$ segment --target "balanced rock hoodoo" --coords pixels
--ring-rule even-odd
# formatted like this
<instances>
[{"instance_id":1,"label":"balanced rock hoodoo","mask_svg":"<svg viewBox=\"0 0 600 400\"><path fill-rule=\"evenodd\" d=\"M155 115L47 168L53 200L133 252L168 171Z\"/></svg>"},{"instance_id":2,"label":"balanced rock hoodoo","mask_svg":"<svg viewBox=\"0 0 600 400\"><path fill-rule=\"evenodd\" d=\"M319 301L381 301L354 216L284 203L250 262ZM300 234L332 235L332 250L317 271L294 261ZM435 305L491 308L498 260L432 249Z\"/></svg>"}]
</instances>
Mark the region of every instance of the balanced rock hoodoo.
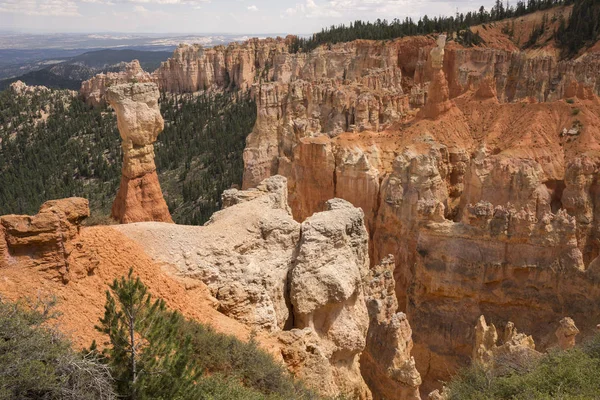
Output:
<instances>
[{"instance_id":1,"label":"balanced rock hoodoo","mask_svg":"<svg viewBox=\"0 0 600 400\"><path fill-rule=\"evenodd\" d=\"M162 194L154 160L154 149L153 144L156 140L158 135L164 128L164 122L158 106L159 91L157 85L152 83L121 84L107 89L107 100L116 111L119 131L122 139L123 161L121 184L112 208L112 217L122 223L128 223L148 221L173 222Z\"/></svg>"}]
</instances>

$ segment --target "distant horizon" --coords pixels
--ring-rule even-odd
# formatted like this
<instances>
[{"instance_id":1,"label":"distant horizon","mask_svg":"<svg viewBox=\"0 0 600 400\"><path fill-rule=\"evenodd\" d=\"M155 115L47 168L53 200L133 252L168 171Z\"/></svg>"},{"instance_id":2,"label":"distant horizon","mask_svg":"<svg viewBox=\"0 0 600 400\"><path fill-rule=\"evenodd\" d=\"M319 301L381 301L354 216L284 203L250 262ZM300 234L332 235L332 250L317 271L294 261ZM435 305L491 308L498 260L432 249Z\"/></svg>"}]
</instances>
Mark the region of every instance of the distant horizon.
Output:
<instances>
[{"instance_id":1,"label":"distant horizon","mask_svg":"<svg viewBox=\"0 0 600 400\"><path fill-rule=\"evenodd\" d=\"M84 35L105 34L109 34L113 35L117 34L135 36L154 36L158 37L171 36L191 36L195 35L210 36L214 35L237 36L250 36L254 35L259 36L277 36L298 35L310 35L316 32L294 33L263 33L241 32L138 32L116 31L83 31L79 32L69 31L53 31L33 30L29 31L11 30L0 30L0 34L13 34L36 35L43 35L47 34L60 35Z\"/></svg>"}]
</instances>

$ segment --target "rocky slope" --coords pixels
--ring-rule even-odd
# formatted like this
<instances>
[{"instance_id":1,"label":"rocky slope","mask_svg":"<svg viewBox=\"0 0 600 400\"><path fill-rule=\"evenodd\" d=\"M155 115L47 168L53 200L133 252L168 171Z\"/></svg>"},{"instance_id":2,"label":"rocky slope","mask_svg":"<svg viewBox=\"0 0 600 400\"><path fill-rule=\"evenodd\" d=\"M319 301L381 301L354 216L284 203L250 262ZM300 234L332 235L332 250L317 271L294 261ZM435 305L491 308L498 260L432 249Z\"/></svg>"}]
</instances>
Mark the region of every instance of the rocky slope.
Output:
<instances>
[{"instance_id":1,"label":"rocky slope","mask_svg":"<svg viewBox=\"0 0 600 400\"><path fill-rule=\"evenodd\" d=\"M327 395L335 396L344 393L351 398L367 399L372 397L361 373L359 361L362 354L370 359L374 368L371 378L390 381L418 398L419 375L410 356L411 331L404 315L395 313L392 276L388 274L386 282L377 283L378 277L369 277L368 239L362 212L341 199L329 200L325 211L315 214L301 224L293 220L287 201L287 187L285 178L275 176L262 182L257 189L246 191L231 190L224 193L225 209L215 214L205 227L187 227L148 223L123 225L115 228L144 247L156 262L174 266L180 275L205 282L218 302L220 312L259 330L270 332L279 339L282 357L292 372ZM395 342L375 344L377 336L396 338ZM371 337L371 345L367 345L367 331ZM373 310L382 307L381 311L368 311L367 305Z\"/></svg>"},{"instance_id":2,"label":"rocky slope","mask_svg":"<svg viewBox=\"0 0 600 400\"><path fill-rule=\"evenodd\" d=\"M170 307L181 312L186 316L213 326L217 331L234 335L246 341L250 335L250 328L216 311L216 302L205 285L197 280L179 278L169 272L168 268L155 263L140 246L112 227L108 226L84 227L80 224L89 214L87 200L80 197L46 202L35 216L8 215L0 217L0 293L3 297L14 300L25 297L32 299L55 298L57 302L56 308L59 313L59 327L79 348L88 347L95 338L101 346L105 339L93 328L104 314L105 292L114 279L127 275L130 268L143 280L153 294L164 299ZM259 334L258 339L266 349L270 349L277 355L277 341Z\"/></svg>"}]
</instances>

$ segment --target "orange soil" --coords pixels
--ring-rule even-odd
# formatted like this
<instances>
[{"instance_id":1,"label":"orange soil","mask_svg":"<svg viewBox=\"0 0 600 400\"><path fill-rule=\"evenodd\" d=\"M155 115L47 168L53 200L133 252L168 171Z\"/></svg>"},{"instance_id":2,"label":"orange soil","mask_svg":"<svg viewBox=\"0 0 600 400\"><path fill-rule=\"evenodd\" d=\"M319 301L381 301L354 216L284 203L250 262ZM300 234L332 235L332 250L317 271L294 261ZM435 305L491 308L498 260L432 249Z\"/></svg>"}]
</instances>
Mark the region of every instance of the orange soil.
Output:
<instances>
[{"instance_id":1,"label":"orange soil","mask_svg":"<svg viewBox=\"0 0 600 400\"><path fill-rule=\"evenodd\" d=\"M166 268L156 264L146 255L141 247L113 228L107 226L82 228L76 249L70 257L71 267L83 272L83 265L98 265L93 275L77 277L66 284L51 279L32 268L26 268L18 264L0 266L0 295L12 300L25 297L33 299L49 295L56 296L58 301L57 310L61 315L58 319L58 328L69 337L77 348L89 346L94 338L101 345L106 339L93 328L104 313L105 293L109 285L115 279L127 274L130 268L146 284L153 295L163 298L171 309L177 310L187 317L212 326L219 332L233 335L243 340L248 340L251 330L242 324L227 317L215 310L213 306L214 302L205 285L199 281L175 277ZM265 335L259 335L258 339L264 348L276 353L278 341Z\"/></svg>"}]
</instances>

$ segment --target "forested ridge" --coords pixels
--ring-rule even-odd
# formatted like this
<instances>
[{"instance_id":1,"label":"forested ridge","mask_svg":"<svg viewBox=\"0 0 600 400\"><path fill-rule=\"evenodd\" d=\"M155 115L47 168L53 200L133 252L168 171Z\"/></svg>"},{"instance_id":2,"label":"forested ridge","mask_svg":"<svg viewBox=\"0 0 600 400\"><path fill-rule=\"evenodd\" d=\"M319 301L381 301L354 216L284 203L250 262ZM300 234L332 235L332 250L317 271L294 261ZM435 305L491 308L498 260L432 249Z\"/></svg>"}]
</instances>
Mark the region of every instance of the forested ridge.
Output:
<instances>
[{"instance_id":1,"label":"forested ridge","mask_svg":"<svg viewBox=\"0 0 600 400\"><path fill-rule=\"evenodd\" d=\"M357 20L348 24L335 25L321 30L308 38L296 38L290 45L290 52L308 52L320 46L363 39L372 40L389 40L408 36L425 35L435 33L447 33L449 37L466 46L478 45L484 43L482 38L476 33L472 32L469 28L475 26L518 17L559 6L566 6L574 4L574 10L569 20L561 21L561 26L555 33L558 44L563 48L563 56L573 55L585 46L598 40L600 36L600 0L519 0L514 5L509 2L505 3L501 0L496 0L495 4L488 12L483 5L476 11L464 13L457 13L453 16L442 16L430 18L426 15L416 21L408 17L402 19L396 18L390 21L386 19L379 19L374 22ZM534 36L545 27L536 26L531 33Z\"/></svg>"},{"instance_id":2,"label":"forested ridge","mask_svg":"<svg viewBox=\"0 0 600 400\"><path fill-rule=\"evenodd\" d=\"M576 1L568 24L561 24L557 33L557 38L563 50L563 56L573 56L583 48L593 44L600 39L600 0L580 0Z\"/></svg>"},{"instance_id":3,"label":"forested ridge","mask_svg":"<svg viewBox=\"0 0 600 400\"><path fill-rule=\"evenodd\" d=\"M247 94L215 93L216 94L186 95L171 97L163 96L161 103L162 113L166 121L165 130L160 136L156 146L156 161L167 202L175 220L180 223L193 224L201 224L208 220L212 214L221 208L221 193L233 185L241 186L243 175L243 161L242 156L245 145L245 138L252 130L256 120L256 105Z\"/></svg>"},{"instance_id":4,"label":"forested ridge","mask_svg":"<svg viewBox=\"0 0 600 400\"><path fill-rule=\"evenodd\" d=\"M0 214L35 214L44 201L73 196L89 198L93 217L104 218L108 216L119 185L122 157L115 115L110 109L89 108L72 92L57 90L42 90L19 96L8 90L0 93ZM165 130L159 137L155 146L157 167L162 188L175 221L182 224L202 224L220 207L220 195L224 189L241 184L243 169L242 155L246 135L251 132L256 118L256 106L247 96L240 94L220 93L195 96L163 97L161 101L161 111L165 118Z\"/></svg>"}]
</instances>

